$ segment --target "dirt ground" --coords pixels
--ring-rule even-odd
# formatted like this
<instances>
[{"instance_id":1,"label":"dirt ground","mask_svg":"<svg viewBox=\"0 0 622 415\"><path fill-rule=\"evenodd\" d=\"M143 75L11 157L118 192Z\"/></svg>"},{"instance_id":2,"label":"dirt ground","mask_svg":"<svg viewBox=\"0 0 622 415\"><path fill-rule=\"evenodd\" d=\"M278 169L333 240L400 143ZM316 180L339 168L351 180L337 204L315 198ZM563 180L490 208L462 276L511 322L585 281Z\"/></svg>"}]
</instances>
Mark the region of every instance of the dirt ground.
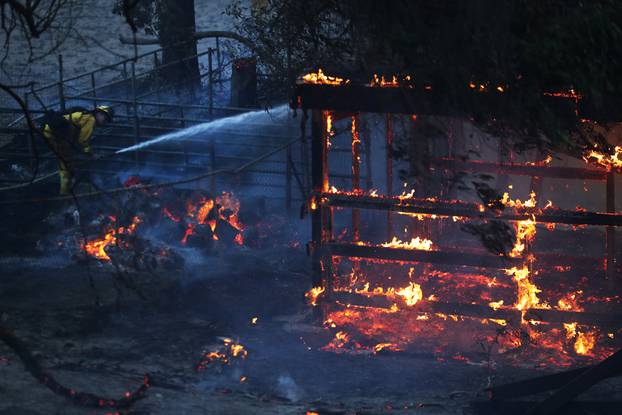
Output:
<instances>
[{"instance_id":1,"label":"dirt ground","mask_svg":"<svg viewBox=\"0 0 622 415\"><path fill-rule=\"evenodd\" d=\"M373 355L336 354L318 350L331 336L314 321L310 308L303 300L310 283L308 258L302 248L255 250L244 247L235 247L187 261L183 270L134 276L146 299L126 291L120 301L112 284L113 270L107 265L90 264L89 270L102 304L96 309L93 305L95 295L88 278L87 268L66 258L63 253L47 258L2 258L0 284L0 312L3 323L29 344L47 369L62 382L76 390L117 398L140 385L144 374L150 374L153 385L143 398L124 414L303 414L310 410L322 414L377 414L382 413L461 414L469 401L487 399L482 391L491 381L495 383L542 374L533 370L512 368L491 373L487 368L458 362L443 362L399 354ZM101 410L79 407L54 394L27 374L18 358L5 345L0 345L0 415L97 414L115 414L115 410ZM249 354L245 359L232 359L228 365L214 364L202 371L195 370L204 353L219 347L225 336L243 345ZM621 388L615 382L597 387L590 397L609 397Z\"/></svg>"}]
</instances>

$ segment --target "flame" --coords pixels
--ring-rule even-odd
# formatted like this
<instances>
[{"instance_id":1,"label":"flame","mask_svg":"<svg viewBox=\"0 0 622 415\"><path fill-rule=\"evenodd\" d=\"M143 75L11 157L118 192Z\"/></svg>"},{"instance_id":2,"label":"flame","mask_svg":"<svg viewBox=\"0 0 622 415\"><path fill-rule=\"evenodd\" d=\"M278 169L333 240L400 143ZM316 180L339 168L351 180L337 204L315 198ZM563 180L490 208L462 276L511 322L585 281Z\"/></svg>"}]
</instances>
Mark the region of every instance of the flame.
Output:
<instances>
[{"instance_id":1,"label":"flame","mask_svg":"<svg viewBox=\"0 0 622 415\"><path fill-rule=\"evenodd\" d=\"M305 74L302 78L303 82L312 84L339 85L349 84L349 80L333 76L329 76L324 74L321 68L315 73L311 73Z\"/></svg>"},{"instance_id":2,"label":"flame","mask_svg":"<svg viewBox=\"0 0 622 415\"><path fill-rule=\"evenodd\" d=\"M385 80L384 74L379 78L377 74L374 74L373 77L370 82L369 86L374 87L398 87L401 85L398 81L397 76L393 75L390 81ZM406 80L410 80L410 77L409 79Z\"/></svg>"},{"instance_id":3,"label":"flame","mask_svg":"<svg viewBox=\"0 0 622 415\"><path fill-rule=\"evenodd\" d=\"M325 291L325 287L312 287L305 295L305 296L308 300L310 305L315 306L317 306L317 301L320 295Z\"/></svg>"},{"instance_id":4,"label":"flame","mask_svg":"<svg viewBox=\"0 0 622 415\"><path fill-rule=\"evenodd\" d=\"M383 243L381 245L382 247L395 248L407 249L414 250L424 250L428 251L432 250L433 241L427 239L418 237L412 238L410 242L405 242L400 240L396 237L392 237L394 238L389 242Z\"/></svg>"},{"instance_id":5,"label":"flame","mask_svg":"<svg viewBox=\"0 0 622 415\"><path fill-rule=\"evenodd\" d=\"M577 333L576 328L577 330L577 324L578 323L575 322L571 323L563 323L563 326L566 332L566 339L570 341L571 340L575 337Z\"/></svg>"},{"instance_id":6,"label":"flame","mask_svg":"<svg viewBox=\"0 0 622 415\"><path fill-rule=\"evenodd\" d=\"M420 285L412 282L409 285L401 289L395 291L395 294L404 298L405 301L408 306L413 306L419 301L423 299L423 294Z\"/></svg>"},{"instance_id":7,"label":"flame","mask_svg":"<svg viewBox=\"0 0 622 415\"><path fill-rule=\"evenodd\" d=\"M526 243L531 242L535 238L536 232L536 224L535 217L533 214L532 217L526 220L516 222L516 240L513 248L509 255L509 256L514 257L520 257L524 252L526 247Z\"/></svg>"},{"instance_id":8,"label":"flame","mask_svg":"<svg viewBox=\"0 0 622 415\"><path fill-rule=\"evenodd\" d=\"M134 216L131 224L127 227L120 227L116 229L112 229L108 230L103 238L96 239L88 242L83 245L83 249L90 255L98 259L106 261L110 261L110 258L105 250L107 246L117 243L117 235L134 233L141 220L138 216Z\"/></svg>"},{"instance_id":9,"label":"flame","mask_svg":"<svg viewBox=\"0 0 622 415\"><path fill-rule=\"evenodd\" d=\"M381 351L387 349L385 350L399 351L399 348L393 343L386 342L384 343L380 343L376 344L373 348L373 352L375 353L379 353Z\"/></svg>"},{"instance_id":10,"label":"flame","mask_svg":"<svg viewBox=\"0 0 622 415\"><path fill-rule=\"evenodd\" d=\"M413 189L408 192L407 193L405 189L398 197L399 200L402 201L406 199L411 199L415 197L415 189Z\"/></svg>"},{"instance_id":11,"label":"flame","mask_svg":"<svg viewBox=\"0 0 622 415\"><path fill-rule=\"evenodd\" d=\"M584 292L579 290L575 292L566 293L563 297L559 299L556 308L560 310L573 311L583 311L583 308L578 304L578 300L579 296Z\"/></svg>"},{"instance_id":12,"label":"flame","mask_svg":"<svg viewBox=\"0 0 622 415\"><path fill-rule=\"evenodd\" d=\"M595 163L605 168L610 171L613 169L622 169L622 146L615 146L613 154L603 153L605 152L598 151L597 147L584 153L583 158L587 163Z\"/></svg>"},{"instance_id":13,"label":"flame","mask_svg":"<svg viewBox=\"0 0 622 415\"><path fill-rule=\"evenodd\" d=\"M332 145L332 144L331 140L333 136L334 138L335 132L333 129L332 120L333 122L333 117L331 113L329 112L325 112L326 126L326 134L327 146L329 149Z\"/></svg>"},{"instance_id":14,"label":"flame","mask_svg":"<svg viewBox=\"0 0 622 415\"><path fill-rule=\"evenodd\" d=\"M505 271L507 275L512 276L517 285L517 301L514 306L517 309L521 311L523 316L528 309L537 307L538 306L542 307L545 305L540 305L540 300L537 295L541 290L529 280L529 269L526 265L521 268L514 267L510 269L506 269Z\"/></svg>"},{"instance_id":15,"label":"flame","mask_svg":"<svg viewBox=\"0 0 622 415\"><path fill-rule=\"evenodd\" d=\"M223 338L223 345L216 350L212 351L204 351L201 359L196 368L197 371L202 371L213 365L215 363L219 363L222 365L226 365L230 363L233 358L240 359L246 359L248 355L247 351L241 343L236 342L229 338Z\"/></svg>"},{"instance_id":16,"label":"flame","mask_svg":"<svg viewBox=\"0 0 622 415\"><path fill-rule=\"evenodd\" d=\"M208 199L210 200L205 201L199 209L197 213L197 217L196 218L198 223L200 224L204 224L208 215L211 211L214 206L214 202L212 199Z\"/></svg>"},{"instance_id":17,"label":"flame","mask_svg":"<svg viewBox=\"0 0 622 415\"><path fill-rule=\"evenodd\" d=\"M232 192L224 192L216 198L216 204L220 205L218 212L220 219L226 221L239 232L236 236L234 241L239 245L243 245L243 236L244 226L239 220L238 215L240 208L240 201L234 196Z\"/></svg>"},{"instance_id":18,"label":"flame","mask_svg":"<svg viewBox=\"0 0 622 415\"><path fill-rule=\"evenodd\" d=\"M489 302L488 305L494 310L498 310L504 303L504 301L502 300L494 302Z\"/></svg>"},{"instance_id":19,"label":"flame","mask_svg":"<svg viewBox=\"0 0 622 415\"><path fill-rule=\"evenodd\" d=\"M590 355L595 345L597 338L596 332L577 332L577 336L574 345L574 349L577 354L582 355Z\"/></svg>"},{"instance_id":20,"label":"flame","mask_svg":"<svg viewBox=\"0 0 622 415\"><path fill-rule=\"evenodd\" d=\"M507 192L504 193L502 198L500 201L503 205L507 207L522 208L533 208L537 205L536 194L533 190L530 194L530 199L525 201L524 202L518 199L514 200L511 199L509 193Z\"/></svg>"}]
</instances>

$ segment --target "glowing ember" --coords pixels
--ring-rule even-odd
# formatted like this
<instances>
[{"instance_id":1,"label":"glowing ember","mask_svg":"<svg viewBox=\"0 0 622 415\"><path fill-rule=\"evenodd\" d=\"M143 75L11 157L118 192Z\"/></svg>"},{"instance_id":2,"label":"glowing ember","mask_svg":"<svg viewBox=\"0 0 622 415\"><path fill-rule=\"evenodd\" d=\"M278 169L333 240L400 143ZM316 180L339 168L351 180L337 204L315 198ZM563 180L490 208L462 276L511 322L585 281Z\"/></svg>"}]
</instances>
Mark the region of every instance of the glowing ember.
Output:
<instances>
[{"instance_id":1,"label":"glowing ember","mask_svg":"<svg viewBox=\"0 0 622 415\"><path fill-rule=\"evenodd\" d=\"M489 302L488 305L494 310L498 310L504 303L504 301L502 300L494 302Z\"/></svg>"},{"instance_id":2,"label":"glowing ember","mask_svg":"<svg viewBox=\"0 0 622 415\"><path fill-rule=\"evenodd\" d=\"M396 76L394 75L392 76L391 81L386 81L384 75L383 75L379 78L377 74L374 74L374 75L369 85L372 87L399 87L400 85Z\"/></svg>"},{"instance_id":3,"label":"glowing ember","mask_svg":"<svg viewBox=\"0 0 622 415\"><path fill-rule=\"evenodd\" d=\"M223 365L227 365L231 363L232 359L246 359L248 353L244 346L236 342L229 338L223 338L223 345L214 351L205 351L200 361L196 367L196 371L203 371L217 363Z\"/></svg>"},{"instance_id":4,"label":"glowing ember","mask_svg":"<svg viewBox=\"0 0 622 415\"><path fill-rule=\"evenodd\" d=\"M115 229L111 229L107 231L104 237L90 241L83 245L83 249L90 255L98 259L106 261L110 261L110 258L105 250L109 245L117 243L117 236L123 234L130 234L134 233L138 225L141 221L139 217L135 216L133 219L131 224L127 227L120 227Z\"/></svg>"},{"instance_id":5,"label":"glowing ember","mask_svg":"<svg viewBox=\"0 0 622 415\"><path fill-rule=\"evenodd\" d=\"M239 231L235 238L235 242L240 245L243 245L243 238L242 234L245 228L239 220L238 215L240 207L240 201L230 192L224 192L216 198L216 204L220 205L218 212L220 219L221 219L227 222L237 230Z\"/></svg>"},{"instance_id":6,"label":"glowing ember","mask_svg":"<svg viewBox=\"0 0 622 415\"><path fill-rule=\"evenodd\" d=\"M395 248L407 249L414 250L424 250L428 251L432 250L432 246L433 242L430 240L418 237L412 238L410 242L405 242L400 240L396 237L392 237L394 238L389 242L383 243L381 245L382 247Z\"/></svg>"},{"instance_id":7,"label":"glowing ember","mask_svg":"<svg viewBox=\"0 0 622 415\"><path fill-rule=\"evenodd\" d=\"M583 311L583 307L578 304L578 300L580 296L583 292L579 290L575 292L566 293L563 298L560 298L557 303L557 309L561 310L572 311Z\"/></svg>"},{"instance_id":8,"label":"glowing ember","mask_svg":"<svg viewBox=\"0 0 622 415\"><path fill-rule=\"evenodd\" d=\"M321 69L317 69L319 70L315 73L309 73L303 76L302 79L305 83L315 84L336 85L344 85L349 83L350 81L338 77L325 75Z\"/></svg>"},{"instance_id":9,"label":"glowing ember","mask_svg":"<svg viewBox=\"0 0 622 415\"><path fill-rule=\"evenodd\" d=\"M501 200L500 201L503 205L507 207L522 208L533 208L537 205L536 197L536 193L531 191L530 195L530 199L525 201L524 202L518 199L514 200L511 199L508 192L505 192Z\"/></svg>"}]
</instances>

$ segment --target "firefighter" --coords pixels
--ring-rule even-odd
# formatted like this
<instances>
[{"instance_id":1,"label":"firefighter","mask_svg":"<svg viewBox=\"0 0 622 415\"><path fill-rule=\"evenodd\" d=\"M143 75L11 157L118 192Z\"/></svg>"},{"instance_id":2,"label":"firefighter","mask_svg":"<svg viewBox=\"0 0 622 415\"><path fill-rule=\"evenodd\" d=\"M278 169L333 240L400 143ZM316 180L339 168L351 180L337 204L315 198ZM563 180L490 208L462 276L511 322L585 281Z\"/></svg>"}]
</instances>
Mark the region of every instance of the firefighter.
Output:
<instances>
[{"instance_id":1,"label":"firefighter","mask_svg":"<svg viewBox=\"0 0 622 415\"><path fill-rule=\"evenodd\" d=\"M72 109L65 114L54 112L45 114L43 132L50 141L59 157L60 195L70 194L74 172L73 160L75 155L92 157L91 138L96 125L104 125L112 121L114 114L113 109L108 106L99 106L92 110L81 108Z\"/></svg>"}]
</instances>

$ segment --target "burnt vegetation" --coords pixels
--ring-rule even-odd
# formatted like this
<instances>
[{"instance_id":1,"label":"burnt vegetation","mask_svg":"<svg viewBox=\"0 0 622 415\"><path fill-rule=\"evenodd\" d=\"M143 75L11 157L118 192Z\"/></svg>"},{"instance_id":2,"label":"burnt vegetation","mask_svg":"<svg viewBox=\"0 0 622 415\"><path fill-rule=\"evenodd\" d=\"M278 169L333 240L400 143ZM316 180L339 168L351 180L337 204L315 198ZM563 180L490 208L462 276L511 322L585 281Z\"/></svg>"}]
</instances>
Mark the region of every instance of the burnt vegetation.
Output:
<instances>
[{"instance_id":1,"label":"burnt vegetation","mask_svg":"<svg viewBox=\"0 0 622 415\"><path fill-rule=\"evenodd\" d=\"M156 75L134 86L134 113L125 117L138 130L136 91L160 81L171 85L173 99L194 106L205 94L197 45L202 39L227 39L226 49L233 61L255 67L260 81L250 104L267 109L290 99L300 75L320 69L344 77L356 85L368 84L373 76L411 78L443 97L441 110L467 121L484 137L484 147L492 141L508 154L567 155L615 170L601 160L621 153L611 141L622 100L622 3L614 0L581 1L429 0L420 1L266 0L251 3L231 1L224 14L234 22L232 30L197 30L195 0L116 0L109 13L121 16L132 34L118 42L134 46L133 62L138 61L138 45L162 46L161 61L155 53ZM202 331L215 338L217 332L258 325L257 309L276 319L282 310L299 311L304 299L296 289L307 276L306 261L287 249L298 249L297 230L260 202L244 205L232 194L205 184L219 175L240 182L247 170L271 154L248 156L240 167L212 168L178 180L156 181L135 176L104 189L90 176L85 176L86 192L73 187L67 196L44 196L34 186L51 176L42 174L37 144L42 142L56 163L69 163L44 131L53 116L60 120L72 110L48 107L36 94L37 79L14 83L7 77L0 77L0 89L22 113L28 133L32 154L28 174L0 189L0 194L13 195L0 202L0 211L8 224L2 254L27 255L41 248L73 253L72 269L88 286L89 297L80 301L78 326L65 329L72 335L102 333L105 326L126 311L132 318L161 317L185 343L149 329L147 322L137 331L141 341L155 335L158 346L174 344L165 354L186 353L185 346L199 347L194 333ZM482 158L481 149L443 147L445 142L457 142L458 128L449 117L412 114L395 127L399 134L386 143L388 159L401 162L400 179L419 188L417 197L426 198L422 211L435 203L433 181L441 188L450 213L457 194L467 191L481 208L472 222L457 214L438 215L456 222L499 262L518 264L517 241L528 246L535 233L535 212L521 222L525 229L494 218L515 207L493 175L477 171L441 176L433 172L436 153L452 152L453 159L466 163ZM15 38L25 39L27 61L32 64L54 53L69 39L85 39L75 28L74 0L0 0L1 70L10 64ZM9 321L0 305L0 340L20 359L26 372L54 393L79 406L131 412L153 385L178 391L194 380L180 369L176 381L159 381L169 374L138 374L144 379L118 399L75 389L46 369L31 344L20 338L19 319ZM249 352L237 341L226 337L215 351L205 350L193 370L214 374L232 362L243 364ZM309 149L301 145L300 172L287 154L288 180L301 189L300 216L317 215L310 175ZM522 269L508 266L507 277L529 293L506 313L524 323L536 318L525 313L539 302L539 289L527 279L534 260L527 258ZM416 250L455 266L456 254L436 255L430 239L418 238L416 248L398 240L373 246L360 241L358 231L330 237L334 246L345 236L356 235L352 249ZM492 373L492 349L534 342L525 331L499 327L497 336L479 343L487 356L487 370ZM390 344L365 345L340 330L322 350L362 350L369 355L393 350ZM344 112L332 135L359 134L366 145L376 126ZM369 294L364 308L381 309L368 286L356 280L361 260L353 256L336 267L351 268L349 294ZM186 281L170 278L189 266L197 274L210 275L212 265L215 273L240 278L241 282ZM410 283L406 288L379 293L414 304L424 299L420 285ZM426 289L449 274L418 262L407 273L420 273ZM167 314L182 311L186 302L196 302L202 314L232 323L205 322L194 315L168 319ZM258 400L299 399L286 374L279 377L279 396L251 396ZM360 188L357 177L351 194L330 191L343 199L364 197L379 205L386 201ZM478 107L470 97L473 92L503 94L502 106L487 101ZM433 234L422 222L431 215L412 211L411 228ZM463 310L452 306L425 311L448 320ZM479 308L469 303L465 308L479 316L504 305L487 298L492 305ZM44 110L33 113L22 93L30 91ZM305 142L309 111L302 107L300 142ZM248 378L237 368L226 375L242 385ZM326 287L316 286L307 296L313 306ZM277 246L285 253L265 257L260 250ZM240 292L256 301L249 304L234 304ZM584 347L582 333L574 331L575 350ZM295 270L285 269L289 253L296 258ZM294 331L304 324L292 318L286 329ZM579 116L579 101L591 115L589 120ZM234 251L224 267L219 254ZM552 103L551 95L568 98L564 104ZM318 345L305 345L292 361ZM545 306L550 316L567 309ZM312 244L306 248L315 260L319 255ZM490 288L498 282L478 275ZM413 195L396 197L406 206ZM561 217L569 227L579 219ZM89 164L94 160L82 158L74 166ZM210 261L196 265L194 254ZM290 150L291 141L273 151ZM324 323L333 330L337 324L328 318ZM198 187L192 190L175 188L180 185ZM582 290L590 291L586 281L581 281ZM513 341L499 339L510 332ZM365 207L356 206L356 218ZM34 46L44 41L45 51ZM127 332L127 344L135 340ZM275 280L280 287L271 292ZM129 108L132 102L118 101Z\"/></svg>"}]
</instances>

